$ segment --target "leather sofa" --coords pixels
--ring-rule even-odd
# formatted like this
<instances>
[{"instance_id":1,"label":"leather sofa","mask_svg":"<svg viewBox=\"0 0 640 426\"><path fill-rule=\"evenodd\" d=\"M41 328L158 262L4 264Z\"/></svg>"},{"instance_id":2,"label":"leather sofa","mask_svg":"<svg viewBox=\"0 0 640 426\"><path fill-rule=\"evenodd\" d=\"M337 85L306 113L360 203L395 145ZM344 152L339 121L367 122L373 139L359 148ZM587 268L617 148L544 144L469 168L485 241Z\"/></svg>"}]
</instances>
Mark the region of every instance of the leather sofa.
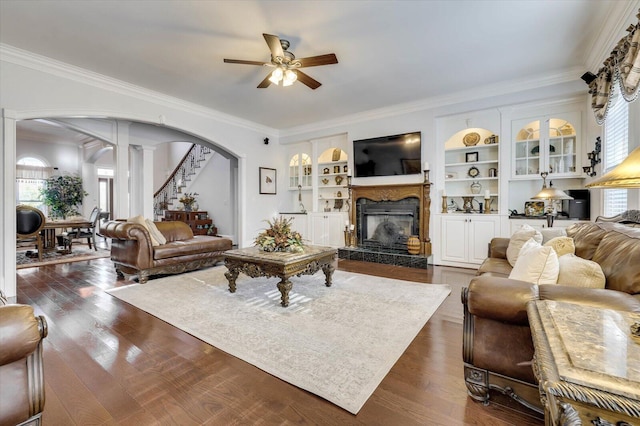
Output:
<instances>
[{"instance_id":1,"label":"leather sofa","mask_svg":"<svg viewBox=\"0 0 640 426\"><path fill-rule=\"evenodd\" d=\"M111 250L111 257L119 277L123 277L127 274L137 275L140 283L145 283L151 275L180 273L214 265L224 259L223 252L232 248L232 241L227 238L212 236L194 236L192 230L185 222L171 221L154 222L158 230L166 238L166 243L154 246L149 231L140 224L117 220L107 222L100 226L100 235L112 239Z\"/></svg>"},{"instance_id":2,"label":"leather sofa","mask_svg":"<svg viewBox=\"0 0 640 426\"><path fill-rule=\"evenodd\" d=\"M492 392L499 392L538 412L542 412L537 382L532 367L534 349L525 306L531 300L552 300L584 304L600 308L636 312L640 312L640 228L617 223L603 222L591 222L574 225L567 229L567 236L573 238L577 256L597 262L602 268L606 282L604 289L585 288L562 285L539 285L508 278L512 268L507 260L506 252L509 242L509 238L495 238L490 242L489 256L483 263L468 287L462 289L462 300L464 312L463 331L464 378L470 397L488 404Z\"/></svg>"},{"instance_id":3,"label":"leather sofa","mask_svg":"<svg viewBox=\"0 0 640 426\"><path fill-rule=\"evenodd\" d=\"M44 407L45 395L42 342L47 335L47 324L45 318L41 316L35 316L32 306L17 304L9 304L0 291L0 425L40 425L42 412Z\"/></svg>"}]
</instances>

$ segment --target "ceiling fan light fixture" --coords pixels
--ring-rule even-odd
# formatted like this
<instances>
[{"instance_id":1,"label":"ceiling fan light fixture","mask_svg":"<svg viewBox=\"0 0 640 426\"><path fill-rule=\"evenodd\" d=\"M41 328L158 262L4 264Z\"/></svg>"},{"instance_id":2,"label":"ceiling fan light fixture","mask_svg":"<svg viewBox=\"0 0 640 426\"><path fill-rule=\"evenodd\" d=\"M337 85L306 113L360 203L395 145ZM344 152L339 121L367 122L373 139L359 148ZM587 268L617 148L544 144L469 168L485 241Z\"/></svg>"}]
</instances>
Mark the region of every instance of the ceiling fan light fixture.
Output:
<instances>
[{"instance_id":1,"label":"ceiling fan light fixture","mask_svg":"<svg viewBox=\"0 0 640 426\"><path fill-rule=\"evenodd\" d=\"M283 86L289 86L293 84L297 79L297 75L295 71L288 69L284 74L283 82Z\"/></svg>"},{"instance_id":2,"label":"ceiling fan light fixture","mask_svg":"<svg viewBox=\"0 0 640 426\"><path fill-rule=\"evenodd\" d=\"M276 68L275 68L271 75L269 79L272 83L277 85L283 78L283 72L282 68L278 67Z\"/></svg>"}]
</instances>

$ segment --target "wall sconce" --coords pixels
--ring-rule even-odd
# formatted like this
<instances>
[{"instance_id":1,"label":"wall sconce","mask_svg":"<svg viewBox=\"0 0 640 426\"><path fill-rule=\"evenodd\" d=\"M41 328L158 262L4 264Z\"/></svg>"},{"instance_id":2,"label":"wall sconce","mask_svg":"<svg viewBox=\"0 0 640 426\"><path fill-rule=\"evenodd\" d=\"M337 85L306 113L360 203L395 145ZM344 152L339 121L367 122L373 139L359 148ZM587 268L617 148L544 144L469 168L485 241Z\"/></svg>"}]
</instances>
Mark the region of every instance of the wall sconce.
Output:
<instances>
[{"instance_id":1,"label":"wall sconce","mask_svg":"<svg viewBox=\"0 0 640 426\"><path fill-rule=\"evenodd\" d=\"M587 154L590 161L590 166L584 166L583 169L584 173L591 177L596 176L595 166L601 162L600 154L601 152L601 138L597 136L595 144L595 149Z\"/></svg>"}]
</instances>

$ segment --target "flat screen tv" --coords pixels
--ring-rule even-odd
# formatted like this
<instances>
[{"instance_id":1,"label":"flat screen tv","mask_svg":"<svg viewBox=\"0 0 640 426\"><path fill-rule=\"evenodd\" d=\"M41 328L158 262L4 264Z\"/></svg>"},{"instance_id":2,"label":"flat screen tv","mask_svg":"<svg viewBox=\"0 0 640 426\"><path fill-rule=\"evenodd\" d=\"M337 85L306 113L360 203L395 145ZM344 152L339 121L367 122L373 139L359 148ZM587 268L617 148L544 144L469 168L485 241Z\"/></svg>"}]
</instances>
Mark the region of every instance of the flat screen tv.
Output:
<instances>
[{"instance_id":1,"label":"flat screen tv","mask_svg":"<svg viewBox=\"0 0 640 426\"><path fill-rule=\"evenodd\" d=\"M422 173L421 166L421 131L403 134L358 140L353 140L353 151L355 171L354 177L386 176L418 174Z\"/></svg>"}]
</instances>

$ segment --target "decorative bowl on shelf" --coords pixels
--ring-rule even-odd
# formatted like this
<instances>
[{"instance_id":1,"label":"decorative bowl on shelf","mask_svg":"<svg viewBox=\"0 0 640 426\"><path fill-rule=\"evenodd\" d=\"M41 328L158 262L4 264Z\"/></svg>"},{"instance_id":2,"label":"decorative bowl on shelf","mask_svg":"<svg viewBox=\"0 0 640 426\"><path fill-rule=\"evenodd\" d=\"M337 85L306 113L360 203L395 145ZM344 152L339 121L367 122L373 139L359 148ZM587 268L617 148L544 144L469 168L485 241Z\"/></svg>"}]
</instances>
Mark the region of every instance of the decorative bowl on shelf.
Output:
<instances>
[{"instance_id":1,"label":"decorative bowl on shelf","mask_svg":"<svg viewBox=\"0 0 640 426\"><path fill-rule=\"evenodd\" d=\"M326 185L329 183L329 179L325 178L323 178L322 181L323 184Z\"/></svg>"},{"instance_id":2,"label":"decorative bowl on shelf","mask_svg":"<svg viewBox=\"0 0 640 426\"><path fill-rule=\"evenodd\" d=\"M466 134L463 138L463 142L465 146L475 146L480 140L480 136L477 132L473 132Z\"/></svg>"}]
</instances>

